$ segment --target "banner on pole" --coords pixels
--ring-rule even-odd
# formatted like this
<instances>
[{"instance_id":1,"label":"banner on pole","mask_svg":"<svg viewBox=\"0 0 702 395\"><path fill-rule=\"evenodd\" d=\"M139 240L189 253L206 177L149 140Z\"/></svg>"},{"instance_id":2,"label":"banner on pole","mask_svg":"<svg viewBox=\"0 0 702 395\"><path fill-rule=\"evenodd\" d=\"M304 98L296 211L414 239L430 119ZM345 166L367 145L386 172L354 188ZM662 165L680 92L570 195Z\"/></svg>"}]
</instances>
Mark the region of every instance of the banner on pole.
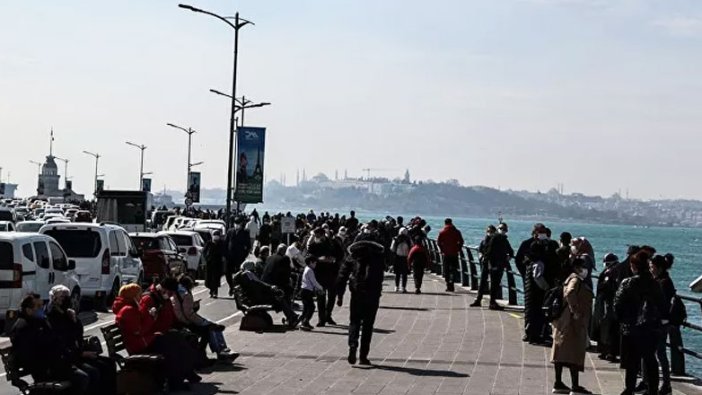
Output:
<instances>
[{"instance_id":1,"label":"banner on pole","mask_svg":"<svg viewBox=\"0 0 702 395\"><path fill-rule=\"evenodd\" d=\"M265 146L265 128L257 127L240 127L237 131L237 149L235 161L236 167L234 189L234 200L240 203L263 203L264 160Z\"/></svg>"},{"instance_id":2,"label":"banner on pole","mask_svg":"<svg viewBox=\"0 0 702 395\"><path fill-rule=\"evenodd\" d=\"M100 192L104 190L104 180L100 179L98 179L96 183L96 188L97 192Z\"/></svg>"},{"instance_id":3,"label":"banner on pole","mask_svg":"<svg viewBox=\"0 0 702 395\"><path fill-rule=\"evenodd\" d=\"M188 187L188 191L186 195L194 204L200 202L200 198L201 174L200 172L190 172L189 177Z\"/></svg>"},{"instance_id":4,"label":"banner on pole","mask_svg":"<svg viewBox=\"0 0 702 395\"><path fill-rule=\"evenodd\" d=\"M151 192L151 186L152 182L151 178L143 178L142 181L142 191L145 192Z\"/></svg>"}]
</instances>

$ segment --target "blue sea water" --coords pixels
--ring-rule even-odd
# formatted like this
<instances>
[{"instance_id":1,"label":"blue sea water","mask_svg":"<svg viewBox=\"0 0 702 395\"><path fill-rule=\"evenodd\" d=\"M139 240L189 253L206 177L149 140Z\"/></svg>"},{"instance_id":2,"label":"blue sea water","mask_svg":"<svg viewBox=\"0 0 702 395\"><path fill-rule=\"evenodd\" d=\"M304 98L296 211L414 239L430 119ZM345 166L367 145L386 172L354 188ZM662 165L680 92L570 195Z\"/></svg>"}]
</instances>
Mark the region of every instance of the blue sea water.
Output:
<instances>
[{"instance_id":1,"label":"blue sea water","mask_svg":"<svg viewBox=\"0 0 702 395\"><path fill-rule=\"evenodd\" d=\"M595 251L598 272L602 267L602 257L611 251L623 259L629 245L652 245L660 254L671 253L675 256L675 263L671 271L671 276L679 293L702 297L702 294L692 294L689 290L689 284L702 274L702 229L688 228L640 227L621 225L588 224L553 221L539 221L544 223L553 231L553 238L557 240L561 232L569 232L575 237L585 236L591 243ZM467 246L477 246L484 236L487 225L492 224L497 225L497 219L453 218L454 224L463 234ZM516 251L521 241L529 237L534 222L505 219L509 226L509 236L512 246ZM686 328L682 328L684 346L691 350L702 353L702 333ZM686 302L689 322L702 326L702 309L699 304ZM702 361L687 355L686 360L687 374L702 378ZM444 217L424 217L431 228L430 237L435 238L444 223ZM357 211L358 218L364 221L383 218L386 214ZM393 216L403 215L406 220L417 214L401 214L393 213ZM285 212L291 209L276 210L270 209L270 213ZM517 278L517 286L523 289L520 278ZM266 210L259 207L258 212L262 213ZM293 212L307 212L295 210Z\"/></svg>"}]
</instances>

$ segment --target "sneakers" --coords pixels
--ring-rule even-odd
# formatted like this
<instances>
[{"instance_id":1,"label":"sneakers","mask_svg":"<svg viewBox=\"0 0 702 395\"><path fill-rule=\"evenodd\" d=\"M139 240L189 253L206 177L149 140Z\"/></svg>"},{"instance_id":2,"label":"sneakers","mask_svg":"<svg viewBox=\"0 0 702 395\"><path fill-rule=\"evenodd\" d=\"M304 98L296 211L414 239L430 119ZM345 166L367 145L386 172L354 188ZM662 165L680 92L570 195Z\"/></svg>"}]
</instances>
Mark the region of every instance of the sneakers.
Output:
<instances>
[{"instance_id":1,"label":"sneakers","mask_svg":"<svg viewBox=\"0 0 702 395\"><path fill-rule=\"evenodd\" d=\"M581 386L576 386L572 388L570 392L570 395L590 395L593 393Z\"/></svg>"},{"instance_id":2,"label":"sneakers","mask_svg":"<svg viewBox=\"0 0 702 395\"><path fill-rule=\"evenodd\" d=\"M476 300L468 306L473 307L481 307L482 305L481 306L481 301L477 300Z\"/></svg>"},{"instance_id":3,"label":"sneakers","mask_svg":"<svg viewBox=\"0 0 702 395\"><path fill-rule=\"evenodd\" d=\"M357 349L354 347L350 347L349 350L349 354L347 358L348 363L352 365L353 365L356 363L357 359L356 355Z\"/></svg>"},{"instance_id":4,"label":"sneakers","mask_svg":"<svg viewBox=\"0 0 702 395\"><path fill-rule=\"evenodd\" d=\"M570 388L566 386L563 382L555 382L553 388L552 393L555 394L570 394Z\"/></svg>"},{"instance_id":5,"label":"sneakers","mask_svg":"<svg viewBox=\"0 0 702 395\"><path fill-rule=\"evenodd\" d=\"M217 359L220 361L229 361L233 362L235 360L239 357L239 353L232 352L232 351L228 349L224 349L219 353L217 355Z\"/></svg>"},{"instance_id":6,"label":"sneakers","mask_svg":"<svg viewBox=\"0 0 702 395\"><path fill-rule=\"evenodd\" d=\"M397 293L400 291L399 287L396 286L394 289L394 292Z\"/></svg>"}]
</instances>

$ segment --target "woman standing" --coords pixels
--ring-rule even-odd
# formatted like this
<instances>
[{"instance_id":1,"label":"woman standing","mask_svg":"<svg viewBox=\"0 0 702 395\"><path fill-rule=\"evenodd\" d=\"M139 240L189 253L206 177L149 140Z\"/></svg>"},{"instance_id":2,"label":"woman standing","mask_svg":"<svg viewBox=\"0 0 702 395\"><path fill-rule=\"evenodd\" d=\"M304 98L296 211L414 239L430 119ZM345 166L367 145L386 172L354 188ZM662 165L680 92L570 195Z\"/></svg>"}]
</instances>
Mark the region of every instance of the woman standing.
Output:
<instances>
[{"instance_id":1,"label":"woman standing","mask_svg":"<svg viewBox=\"0 0 702 395\"><path fill-rule=\"evenodd\" d=\"M661 314L662 331L658 339L656 352L658 361L661 368L663 383L659 391L659 395L668 395L672 394L670 367L667 351L666 343L670 327L670 321L671 301L676 294L676 290L668 271L669 263L663 255L656 255L651 259L649 268L653 277L660 287L663 295L663 304ZM643 377L647 376L646 368L644 365ZM648 388L648 382L643 385Z\"/></svg>"},{"instance_id":2,"label":"woman standing","mask_svg":"<svg viewBox=\"0 0 702 395\"><path fill-rule=\"evenodd\" d=\"M553 389L554 394L591 394L591 392L579 385L579 373L584 371L584 364L588 339L588 327L591 316L593 292L585 281L589 273L586 261L580 258L575 258L572 263L573 273L568 276L563 286L565 309L557 320L553 323L554 331L553 335L552 358L556 378ZM569 368L572 388L567 387L562 380L562 373L564 368Z\"/></svg>"},{"instance_id":3,"label":"woman standing","mask_svg":"<svg viewBox=\"0 0 702 395\"><path fill-rule=\"evenodd\" d=\"M629 263L633 276L628 278L623 281L617 291L614 302L615 313L621 326L621 362L620 367L626 370L625 377L625 391L620 395L634 395L637 375L643 359L644 373L644 380L649 387L648 395L658 395L658 362L656 358L658 343L657 339L661 336L662 330L661 320L664 301L660 287L649 271L648 263L650 256L646 251L641 251L630 257Z\"/></svg>"},{"instance_id":4,"label":"woman standing","mask_svg":"<svg viewBox=\"0 0 702 395\"><path fill-rule=\"evenodd\" d=\"M397 237L393 239L390 249L394 253L393 268L395 276L395 292L400 292L400 284L402 285L401 289L403 293L407 293L406 288L409 269L408 266L407 258L409 254L411 246L411 241L408 235L408 232L406 228L401 228Z\"/></svg>"},{"instance_id":5,"label":"woman standing","mask_svg":"<svg viewBox=\"0 0 702 395\"><path fill-rule=\"evenodd\" d=\"M224 246L221 231L217 229L213 234L212 239L206 243L203 253L205 259L206 267L205 286L210 290L209 294L211 298L217 298L223 272L224 258Z\"/></svg>"}]
</instances>

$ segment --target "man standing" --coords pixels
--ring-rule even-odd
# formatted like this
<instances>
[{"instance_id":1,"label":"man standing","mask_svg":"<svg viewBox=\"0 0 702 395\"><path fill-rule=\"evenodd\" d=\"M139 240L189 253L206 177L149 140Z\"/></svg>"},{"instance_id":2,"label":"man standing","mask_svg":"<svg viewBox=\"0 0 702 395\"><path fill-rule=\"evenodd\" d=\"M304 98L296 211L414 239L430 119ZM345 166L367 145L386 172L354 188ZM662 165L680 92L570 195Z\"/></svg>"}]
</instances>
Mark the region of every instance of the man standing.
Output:
<instances>
[{"instance_id":1,"label":"man standing","mask_svg":"<svg viewBox=\"0 0 702 395\"><path fill-rule=\"evenodd\" d=\"M443 272L446 283L446 293L455 291L454 284L458 276L458 270L459 254L464 244L464 241L461 233L453 224L451 218L446 218L444 227L439 234L437 241L439 247L442 254L443 266Z\"/></svg>"},{"instance_id":2,"label":"man standing","mask_svg":"<svg viewBox=\"0 0 702 395\"><path fill-rule=\"evenodd\" d=\"M227 254L226 258L225 277L229 287L229 295L230 297L234 295L234 285L232 277L234 273L238 272L241 265L247 258L251 250L251 243L250 236L247 230L244 229L243 219L238 217L235 221L234 227L227 232L226 241Z\"/></svg>"},{"instance_id":3,"label":"man standing","mask_svg":"<svg viewBox=\"0 0 702 395\"><path fill-rule=\"evenodd\" d=\"M497 230L497 234L491 239L487 249L487 256L489 264L490 274L490 301L489 308L492 310L503 310L503 308L496 303L501 293L501 281L505 270L509 268L509 260L514 257L514 252L507 237L508 227L506 223L499 223Z\"/></svg>"},{"instance_id":4,"label":"man standing","mask_svg":"<svg viewBox=\"0 0 702 395\"><path fill-rule=\"evenodd\" d=\"M250 242L252 246L255 244L255 240L256 240L259 234L259 226L257 220L255 216L251 215L249 222L246 224L245 229L249 232Z\"/></svg>"},{"instance_id":5,"label":"man standing","mask_svg":"<svg viewBox=\"0 0 702 395\"><path fill-rule=\"evenodd\" d=\"M349 335L348 341L349 349L348 361L351 365L356 363L357 353L360 338L360 364L365 365L371 365L368 357L374 324L379 304L384 276L384 247L375 240L375 236L371 232L360 235L360 239L349 246L350 257L343 264L339 273L336 286L337 292L337 305L341 306L346 285L350 281L349 288L351 292Z\"/></svg>"},{"instance_id":6,"label":"man standing","mask_svg":"<svg viewBox=\"0 0 702 395\"><path fill-rule=\"evenodd\" d=\"M339 269L340 262L337 261L338 255L334 244L326 234L323 228L319 227L314 230L313 237L310 239L307 250L308 254L315 257L317 261L315 269L315 277L324 289L317 297L318 320L317 327L324 327L328 323L331 325L336 325L331 315L333 307L335 294L334 285Z\"/></svg>"}]
</instances>

